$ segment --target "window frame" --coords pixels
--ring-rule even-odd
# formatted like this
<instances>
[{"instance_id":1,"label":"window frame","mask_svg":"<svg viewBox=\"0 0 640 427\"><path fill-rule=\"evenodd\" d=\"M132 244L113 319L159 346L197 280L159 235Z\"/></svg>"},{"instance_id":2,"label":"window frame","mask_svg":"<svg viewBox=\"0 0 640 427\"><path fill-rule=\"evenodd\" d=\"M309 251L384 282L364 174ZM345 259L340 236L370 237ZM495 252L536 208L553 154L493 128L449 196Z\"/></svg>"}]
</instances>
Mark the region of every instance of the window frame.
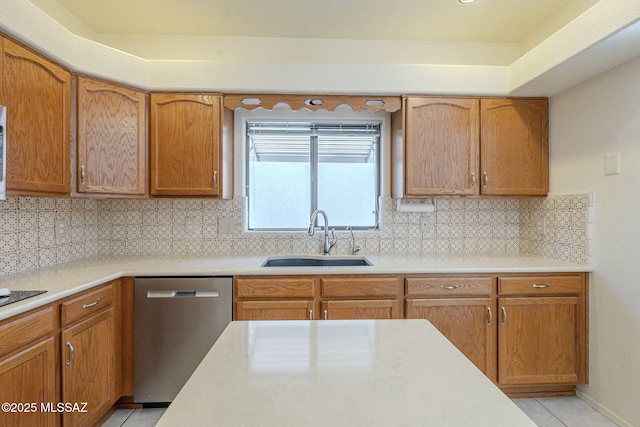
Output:
<instances>
[{"instance_id":1,"label":"window frame","mask_svg":"<svg viewBox=\"0 0 640 427\"><path fill-rule=\"evenodd\" d=\"M377 225L372 227L365 226L355 227L352 229L368 232L379 232L384 230L384 208L382 204L383 197L389 194L390 158L390 113L383 111L374 112L368 111L359 111L355 112L347 105L339 106L333 111L320 110L316 111L302 110L292 110L287 104L277 104L271 111L260 108L252 110L240 108L235 111L234 124L234 144L236 153L235 160L235 190L236 198L241 198L243 203L243 233L256 234L288 234L302 232L306 233L307 228L293 228L249 229L247 187L248 189L248 160L246 127L248 122L263 121L291 121L349 123L380 122L381 131L378 142L376 185L378 196L377 205ZM336 227L336 230L344 230L346 226Z\"/></svg>"}]
</instances>

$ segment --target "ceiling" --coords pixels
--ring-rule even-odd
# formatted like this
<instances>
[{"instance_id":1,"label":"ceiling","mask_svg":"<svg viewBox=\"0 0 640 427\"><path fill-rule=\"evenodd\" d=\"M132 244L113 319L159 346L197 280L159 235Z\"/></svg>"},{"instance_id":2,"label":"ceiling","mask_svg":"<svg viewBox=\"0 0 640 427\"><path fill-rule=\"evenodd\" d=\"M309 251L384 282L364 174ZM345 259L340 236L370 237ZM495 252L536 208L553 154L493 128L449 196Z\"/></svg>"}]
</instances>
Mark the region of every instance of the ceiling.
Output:
<instances>
[{"instance_id":1,"label":"ceiling","mask_svg":"<svg viewBox=\"0 0 640 427\"><path fill-rule=\"evenodd\" d=\"M416 94L550 96L611 68L640 54L640 0L478 0L466 6L455 0L2 0L4 12L0 13L0 30L30 45L77 72L150 90L215 91L230 93L311 93L396 95L406 93Z\"/></svg>"},{"instance_id":2,"label":"ceiling","mask_svg":"<svg viewBox=\"0 0 640 427\"><path fill-rule=\"evenodd\" d=\"M34 4L53 17L64 8L95 34L142 35L179 35L296 38L318 38L370 40L445 41L495 43L520 43L532 34L542 29L551 34L595 4L598 0L478 0L466 6L455 0L195 0L31 0Z\"/></svg>"}]
</instances>

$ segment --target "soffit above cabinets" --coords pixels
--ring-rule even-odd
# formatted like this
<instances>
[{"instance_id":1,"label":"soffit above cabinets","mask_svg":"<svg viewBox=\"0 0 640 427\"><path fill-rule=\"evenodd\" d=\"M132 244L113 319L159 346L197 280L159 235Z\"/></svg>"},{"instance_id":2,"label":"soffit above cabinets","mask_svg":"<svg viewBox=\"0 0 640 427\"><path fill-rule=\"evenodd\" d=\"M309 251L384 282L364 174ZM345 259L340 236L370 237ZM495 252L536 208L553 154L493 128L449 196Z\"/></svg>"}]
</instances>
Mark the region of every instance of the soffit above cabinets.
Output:
<instances>
[{"instance_id":1,"label":"soffit above cabinets","mask_svg":"<svg viewBox=\"0 0 640 427\"><path fill-rule=\"evenodd\" d=\"M140 0L133 2L126 0L32 0L34 4L51 15L61 7L97 34L222 36L296 38L325 38L359 40L397 40L498 43L520 43L531 34L542 29L555 31L595 4L598 0L477 0L473 3L464 5L457 0L358 0L325 0L320 2L293 0L279 0L266 2L262 0L193 0L187 1L153 0Z\"/></svg>"}]
</instances>

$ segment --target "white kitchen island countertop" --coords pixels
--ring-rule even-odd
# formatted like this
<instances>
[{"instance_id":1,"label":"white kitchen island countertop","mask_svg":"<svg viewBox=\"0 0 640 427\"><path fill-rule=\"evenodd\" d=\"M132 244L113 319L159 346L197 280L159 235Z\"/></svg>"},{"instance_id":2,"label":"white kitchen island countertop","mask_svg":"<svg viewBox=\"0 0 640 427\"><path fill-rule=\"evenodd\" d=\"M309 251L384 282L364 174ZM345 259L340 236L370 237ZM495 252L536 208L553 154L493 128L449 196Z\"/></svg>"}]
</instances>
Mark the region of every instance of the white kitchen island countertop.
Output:
<instances>
[{"instance_id":1,"label":"white kitchen island countertop","mask_svg":"<svg viewBox=\"0 0 640 427\"><path fill-rule=\"evenodd\" d=\"M377 320L337 321L287 321L231 322L159 421L157 427L192 426L259 427L382 426L387 427L460 426L536 426L529 418L426 320Z\"/></svg>"}]
</instances>

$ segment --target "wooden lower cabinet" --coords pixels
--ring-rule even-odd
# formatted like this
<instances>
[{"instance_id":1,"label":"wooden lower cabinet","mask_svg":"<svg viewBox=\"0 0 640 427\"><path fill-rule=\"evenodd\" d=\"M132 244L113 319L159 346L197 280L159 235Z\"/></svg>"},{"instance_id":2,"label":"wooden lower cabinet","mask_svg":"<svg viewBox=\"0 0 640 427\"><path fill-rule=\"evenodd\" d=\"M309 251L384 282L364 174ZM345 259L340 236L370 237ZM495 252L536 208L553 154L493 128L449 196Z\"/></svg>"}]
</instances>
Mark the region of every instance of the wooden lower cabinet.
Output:
<instances>
[{"instance_id":1,"label":"wooden lower cabinet","mask_svg":"<svg viewBox=\"0 0 640 427\"><path fill-rule=\"evenodd\" d=\"M393 319L400 318L399 313L397 300L336 300L332 301L322 301L321 306L322 320L342 320L365 319Z\"/></svg>"},{"instance_id":2,"label":"wooden lower cabinet","mask_svg":"<svg viewBox=\"0 0 640 427\"><path fill-rule=\"evenodd\" d=\"M501 318L499 329L499 383L503 385L544 384L577 384L579 380L579 370L577 344L578 310L578 297L523 297L521 298L500 298Z\"/></svg>"},{"instance_id":3,"label":"wooden lower cabinet","mask_svg":"<svg viewBox=\"0 0 640 427\"><path fill-rule=\"evenodd\" d=\"M241 301L236 304L236 320L241 320L245 321L254 320L314 320L314 314L313 309L314 305L313 301L299 300L293 300L285 301L277 300L275 301Z\"/></svg>"},{"instance_id":4,"label":"wooden lower cabinet","mask_svg":"<svg viewBox=\"0 0 640 427\"><path fill-rule=\"evenodd\" d=\"M318 320L359 319L387 319L402 318L401 304L402 276L370 275L327 275L325 276L275 276L235 277L234 282L235 311L234 320Z\"/></svg>"},{"instance_id":5,"label":"wooden lower cabinet","mask_svg":"<svg viewBox=\"0 0 640 427\"><path fill-rule=\"evenodd\" d=\"M114 310L110 308L62 331L62 401L76 403L86 402L87 412L63 412L63 425L77 426L90 425L110 407L117 400L115 389L115 380L116 376L115 365L114 324Z\"/></svg>"},{"instance_id":6,"label":"wooden lower cabinet","mask_svg":"<svg viewBox=\"0 0 640 427\"><path fill-rule=\"evenodd\" d=\"M484 274L392 275L252 276L235 277L235 320L306 320L390 319L403 318L428 320L476 366L509 395L514 397L575 394L575 385L588 383L588 276L584 273L545 273L539 274Z\"/></svg>"},{"instance_id":7,"label":"wooden lower cabinet","mask_svg":"<svg viewBox=\"0 0 640 427\"><path fill-rule=\"evenodd\" d=\"M496 381L496 323L492 299L488 298L412 299L406 300L406 318L413 319L427 319L444 335L471 361L492 380Z\"/></svg>"},{"instance_id":8,"label":"wooden lower cabinet","mask_svg":"<svg viewBox=\"0 0 640 427\"><path fill-rule=\"evenodd\" d=\"M53 404L55 405L58 401L56 374L56 349L54 337L50 337L8 357L0 358L0 401L23 406L10 408L16 412L2 411L0 426L55 426L59 424L59 414L54 411L44 411L42 405Z\"/></svg>"}]
</instances>

